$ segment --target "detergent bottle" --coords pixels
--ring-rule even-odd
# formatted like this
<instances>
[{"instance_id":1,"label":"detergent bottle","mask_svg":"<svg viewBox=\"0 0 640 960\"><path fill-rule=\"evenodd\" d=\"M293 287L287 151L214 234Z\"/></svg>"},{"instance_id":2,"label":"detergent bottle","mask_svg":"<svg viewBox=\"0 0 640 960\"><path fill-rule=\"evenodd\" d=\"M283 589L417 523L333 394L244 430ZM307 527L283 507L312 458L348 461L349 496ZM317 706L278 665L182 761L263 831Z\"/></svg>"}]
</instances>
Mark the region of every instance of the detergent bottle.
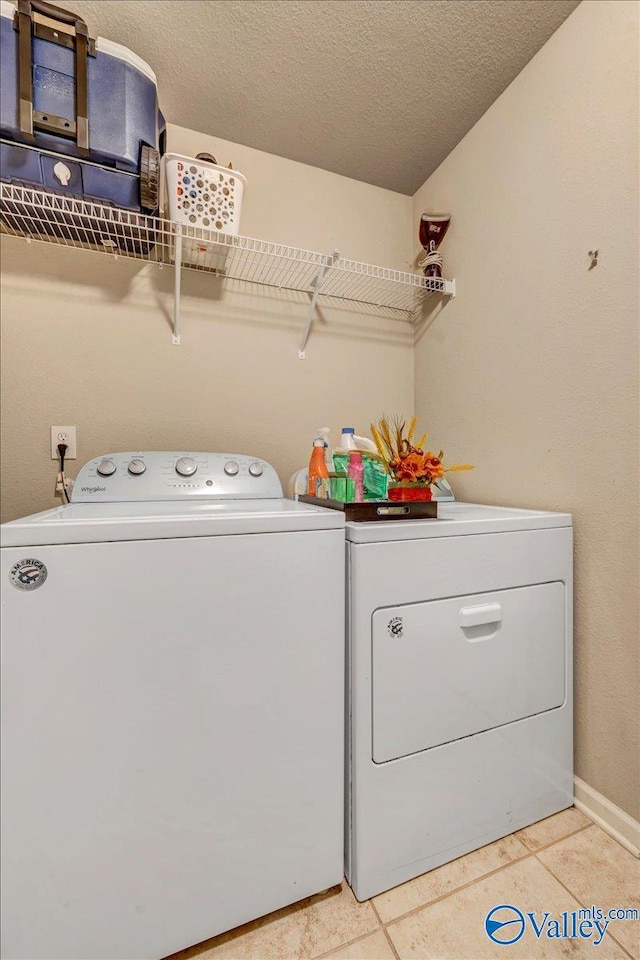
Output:
<instances>
[{"instance_id":1,"label":"detergent bottle","mask_svg":"<svg viewBox=\"0 0 640 960\"><path fill-rule=\"evenodd\" d=\"M375 443L371 440L365 437L355 435L355 431L353 427L343 427L341 436L340 449L345 451L354 450L363 450L376 453L377 449Z\"/></svg>"}]
</instances>

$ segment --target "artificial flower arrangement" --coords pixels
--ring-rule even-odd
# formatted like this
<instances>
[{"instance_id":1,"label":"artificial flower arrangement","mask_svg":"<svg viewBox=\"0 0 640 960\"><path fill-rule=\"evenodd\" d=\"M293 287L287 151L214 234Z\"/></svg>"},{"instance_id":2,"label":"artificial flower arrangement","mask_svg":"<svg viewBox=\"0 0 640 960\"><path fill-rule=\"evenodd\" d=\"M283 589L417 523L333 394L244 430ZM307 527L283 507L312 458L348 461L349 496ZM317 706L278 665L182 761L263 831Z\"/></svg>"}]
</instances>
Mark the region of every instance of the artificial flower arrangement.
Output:
<instances>
[{"instance_id":1,"label":"artificial flower arrangement","mask_svg":"<svg viewBox=\"0 0 640 960\"><path fill-rule=\"evenodd\" d=\"M375 425L371 423L371 433L380 457L385 463L389 473L393 479L388 491L390 499L431 499L431 484L443 477L446 472L454 472L473 469L472 464L459 464L446 467L443 462L444 453L441 449L438 454L424 449L429 435L423 434L414 445L417 419L414 415L408 423L401 416L395 416L390 420L385 415Z\"/></svg>"}]
</instances>

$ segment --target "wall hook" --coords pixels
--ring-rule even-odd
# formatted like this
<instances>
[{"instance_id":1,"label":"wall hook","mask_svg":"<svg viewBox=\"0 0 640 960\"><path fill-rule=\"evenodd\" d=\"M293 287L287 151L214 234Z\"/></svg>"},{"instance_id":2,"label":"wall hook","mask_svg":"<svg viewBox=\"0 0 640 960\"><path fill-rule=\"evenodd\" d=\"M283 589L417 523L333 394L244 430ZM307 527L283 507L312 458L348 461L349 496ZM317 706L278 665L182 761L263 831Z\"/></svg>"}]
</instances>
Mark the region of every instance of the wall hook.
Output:
<instances>
[{"instance_id":1,"label":"wall hook","mask_svg":"<svg viewBox=\"0 0 640 960\"><path fill-rule=\"evenodd\" d=\"M590 265L588 269L590 270L597 266L598 262L599 250L593 250L588 252L588 256L592 259Z\"/></svg>"}]
</instances>

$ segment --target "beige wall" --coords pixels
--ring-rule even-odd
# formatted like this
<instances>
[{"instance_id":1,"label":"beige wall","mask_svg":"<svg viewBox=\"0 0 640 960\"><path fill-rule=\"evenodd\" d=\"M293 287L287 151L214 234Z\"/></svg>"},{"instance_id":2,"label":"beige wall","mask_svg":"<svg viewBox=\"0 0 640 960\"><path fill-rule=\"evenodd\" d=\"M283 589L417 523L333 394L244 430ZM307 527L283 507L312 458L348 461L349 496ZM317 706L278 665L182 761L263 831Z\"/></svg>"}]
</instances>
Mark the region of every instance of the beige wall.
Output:
<instances>
[{"instance_id":1,"label":"beige wall","mask_svg":"<svg viewBox=\"0 0 640 960\"><path fill-rule=\"evenodd\" d=\"M304 362L297 358L309 297L238 285L218 299L214 279L183 271L182 346L172 346L168 318L172 304L171 270L92 253L4 238L2 266L2 516L4 520L54 506L55 465L50 458L50 424L76 424L78 433L78 460L70 471L100 452L135 449L210 449L253 453L273 461L284 482L298 466L306 464L315 428L330 424L334 436L346 422L365 432L371 419L389 410L413 409L413 333L409 325L365 311L323 307L313 329ZM241 231L253 236L329 252L338 247L346 257L407 269L411 256L411 198L298 163L173 127L169 130L169 149L187 154L207 150L248 177Z\"/></svg>"},{"instance_id":2,"label":"beige wall","mask_svg":"<svg viewBox=\"0 0 640 960\"><path fill-rule=\"evenodd\" d=\"M479 469L455 479L459 496L489 502L567 510L574 514L576 534L576 763L578 775L627 811L638 817L637 468L637 250L636 3L583 3L416 195L412 199L291 161L172 127L169 148L190 153L206 149L244 172L249 179L242 224L243 233L265 238L406 269L416 249L415 224L423 209L450 208L455 218L444 248L448 275L457 277L459 294L419 332L415 353L416 409L437 448L442 444L452 460L473 460ZM183 346L172 346L168 318L171 308L171 271L94 254L11 240L3 241L2 513L4 520L52 506L55 466L49 458L49 425L54 422L78 425L78 464L108 449L210 448L252 452L272 460L284 479L306 459L313 429L327 422L335 433L347 420L364 432L371 418L383 412L412 411L414 358L411 330L377 315L323 307L303 362L296 356L306 308L305 297L238 288L215 297L213 279L184 272ZM600 264L589 272L588 250L600 248Z\"/></svg>"},{"instance_id":3,"label":"beige wall","mask_svg":"<svg viewBox=\"0 0 640 960\"><path fill-rule=\"evenodd\" d=\"M455 478L459 495L479 501L571 511L575 522L576 774L634 817L639 816L638 543L638 56L637 3L589 1L581 4L414 197L414 222L422 211L448 209L454 216L443 250L448 275L457 277L458 295L419 336L416 351L416 413L455 460L473 461L478 470ZM589 250L600 249L599 265L589 271Z\"/></svg>"}]
</instances>

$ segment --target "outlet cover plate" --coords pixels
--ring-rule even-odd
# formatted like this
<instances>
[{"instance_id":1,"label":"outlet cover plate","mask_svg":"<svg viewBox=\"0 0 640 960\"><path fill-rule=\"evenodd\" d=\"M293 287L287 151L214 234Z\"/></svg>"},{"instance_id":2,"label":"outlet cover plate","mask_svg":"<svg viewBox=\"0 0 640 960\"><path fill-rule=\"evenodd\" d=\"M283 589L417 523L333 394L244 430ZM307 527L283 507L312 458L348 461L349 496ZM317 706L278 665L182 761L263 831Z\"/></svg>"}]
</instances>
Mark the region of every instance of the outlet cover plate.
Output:
<instances>
[{"instance_id":1,"label":"outlet cover plate","mask_svg":"<svg viewBox=\"0 0 640 960\"><path fill-rule=\"evenodd\" d=\"M77 459L76 446L76 426L55 425L51 425L51 459L58 460L59 456L57 449L58 444L63 442L67 444L68 448L65 456L65 460Z\"/></svg>"}]
</instances>

